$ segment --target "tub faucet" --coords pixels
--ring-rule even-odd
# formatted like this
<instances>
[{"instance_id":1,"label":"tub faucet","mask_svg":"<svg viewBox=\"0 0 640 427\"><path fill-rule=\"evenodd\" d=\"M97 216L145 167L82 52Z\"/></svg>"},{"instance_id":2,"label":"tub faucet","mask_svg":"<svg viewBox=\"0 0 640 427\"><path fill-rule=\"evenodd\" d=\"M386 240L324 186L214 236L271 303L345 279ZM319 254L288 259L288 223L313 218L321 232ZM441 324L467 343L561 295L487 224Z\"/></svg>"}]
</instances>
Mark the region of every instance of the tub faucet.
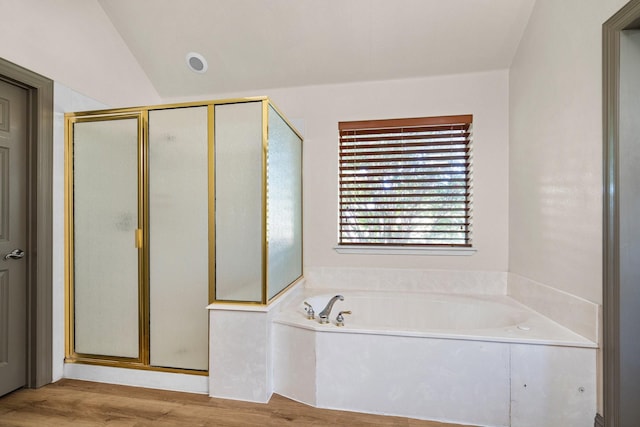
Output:
<instances>
[{"instance_id":1,"label":"tub faucet","mask_svg":"<svg viewBox=\"0 0 640 427\"><path fill-rule=\"evenodd\" d=\"M319 322L322 324L326 324L329 323L329 317L333 306L337 300L344 301L344 297L341 295L336 295L330 299L326 306L319 314L319 318L320 318Z\"/></svg>"}]
</instances>

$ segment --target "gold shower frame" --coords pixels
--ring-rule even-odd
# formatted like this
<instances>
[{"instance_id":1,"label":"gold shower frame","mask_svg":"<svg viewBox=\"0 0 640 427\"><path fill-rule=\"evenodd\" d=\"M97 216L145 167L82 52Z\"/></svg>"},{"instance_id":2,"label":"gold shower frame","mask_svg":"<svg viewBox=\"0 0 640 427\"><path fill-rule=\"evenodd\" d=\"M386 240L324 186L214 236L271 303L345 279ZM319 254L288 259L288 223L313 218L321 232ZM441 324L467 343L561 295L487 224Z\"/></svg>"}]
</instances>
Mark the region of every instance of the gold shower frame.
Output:
<instances>
[{"instance_id":1,"label":"gold shower frame","mask_svg":"<svg viewBox=\"0 0 640 427\"><path fill-rule=\"evenodd\" d=\"M122 108L69 113L65 114L65 252L65 363L76 363L166 372L208 375L208 370L200 370L154 366L150 364L149 297L149 239L148 218L149 212L148 183L148 123L149 111L193 107L207 107L208 169L208 193L209 303L218 303L259 306L267 305L303 279L303 261L300 266L300 275L271 298L268 298L268 285L267 186L268 125L270 105L301 141L301 155L303 150L303 138L300 133L268 97L251 97ZM134 238L138 249L139 341L138 358L133 358L79 353L75 352L74 313L74 276L73 157L74 123L126 119L138 119L138 226ZM262 102L262 191L261 210L262 278L261 301L233 301L216 299L215 270L215 105ZM303 196L302 181L303 170L301 165L301 201ZM301 241L303 247L304 237L302 232Z\"/></svg>"}]
</instances>

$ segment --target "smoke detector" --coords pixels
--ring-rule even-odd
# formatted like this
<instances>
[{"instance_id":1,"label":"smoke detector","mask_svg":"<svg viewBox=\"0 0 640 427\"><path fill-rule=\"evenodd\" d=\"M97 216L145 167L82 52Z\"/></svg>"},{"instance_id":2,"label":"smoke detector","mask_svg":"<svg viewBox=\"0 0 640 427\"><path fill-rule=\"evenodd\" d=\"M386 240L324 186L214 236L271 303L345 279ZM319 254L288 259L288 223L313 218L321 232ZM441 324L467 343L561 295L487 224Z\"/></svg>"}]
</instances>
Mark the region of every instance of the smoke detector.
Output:
<instances>
[{"instance_id":1,"label":"smoke detector","mask_svg":"<svg viewBox=\"0 0 640 427\"><path fill-rule=\"evenodd\" d=\"M189 52L186 56L186 63L190 70L197 73L204 73L208 70L208 65L206 60L201 54L194 52Z\"/></svg>"}]
</instances>

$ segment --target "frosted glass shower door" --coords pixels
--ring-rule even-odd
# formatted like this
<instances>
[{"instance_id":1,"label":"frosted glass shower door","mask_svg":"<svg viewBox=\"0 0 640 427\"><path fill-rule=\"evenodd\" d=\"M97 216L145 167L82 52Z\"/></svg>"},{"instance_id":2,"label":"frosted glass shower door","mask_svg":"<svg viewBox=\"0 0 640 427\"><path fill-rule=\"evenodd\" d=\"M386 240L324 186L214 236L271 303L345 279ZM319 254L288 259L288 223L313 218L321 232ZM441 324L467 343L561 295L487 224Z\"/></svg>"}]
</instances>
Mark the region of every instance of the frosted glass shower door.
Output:
<instances>
[{"instance_id":1,"label":"frosted glass shower door","mask_svg":"<svg viewBox=\"0 0 640 427\"><path fill-rule=\"evenodd\" d=\"M263 132L262 119L263 101L215 105L215 139L215 244L216 300L235 301L262 302L263 230L262 210L263 190Z\"/></svg>"},{"instance_id":2,"label":"frosted glass shower door","mask_svg":"<svg viewBox=\"0 0 640 427\"><path fill-rule=\"evenodd\" d=\"M267 184L267 206L268 218L267 225L268 259L268 299L272 298L302 275L302 140L273 107L269 106L268 129Z\"/></svg>"},{"instance_id":3,"label":"frosted glass shower door","mask_svg":"<svg viewBox=\"0 0 640 427\"><path fill-rule=\"evenodd\" d=\"M139 251L135 244L135 233L139 226L138 169L138 151L139 117L128 117L101 121L85 121L74 123L73 134L73 222L74 226L73 243L73 261L74 325L74 347L75 353L139 359Z\"/></svg>"},{"instance_id":4,"label":"frosted glass shower door","mask_svg":"<svg viewBox=\"0 0 640 427\"><path fill-rule=\"evenodd\" d=\"M209 283L208 273L208 114L206 106L156 110L149 111L149 295L150 317L150 362L152 366L201 370L208 370L208 315L207 311Z\"/></svg>"}]
</instances>

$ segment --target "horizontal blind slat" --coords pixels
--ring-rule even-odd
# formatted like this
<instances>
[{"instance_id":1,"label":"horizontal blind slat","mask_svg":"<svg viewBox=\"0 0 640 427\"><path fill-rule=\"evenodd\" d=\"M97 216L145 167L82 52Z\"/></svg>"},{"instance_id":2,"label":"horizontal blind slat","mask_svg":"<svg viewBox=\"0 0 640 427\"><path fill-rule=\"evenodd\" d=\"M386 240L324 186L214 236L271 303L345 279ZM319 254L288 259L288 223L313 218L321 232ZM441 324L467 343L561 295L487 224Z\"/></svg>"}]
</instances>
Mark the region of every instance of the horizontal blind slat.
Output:
<instances>
[{"instance_id":1,"label":"horizontal blind slat","mask_svg":"<svg viewBox=\"0 0 640 427\"><path fill-rule=\"evenodd\" d=\"M422 186L352 186L348 186L341 183L341 186L343 194L347 195L351 192L359 192L376 191L385 192L406 191L429 190L463 190L468 187L464 185L444 185Z\"/></svg>"},{"instance_id":2,"label":"horizontal blind slat","mask_svg":"<svg viewBox=\"0 0 640 427\"><path fill-rule=\"evenodd\" d=\"M387 143L381 144L383 147L389 145L396 145L407 146L399 142L402 141L410 141L423 140L423 142L442 140L447 140L447 143L452 144L464 144L468 142L470 135L467 133L455 132L431 134L433 133L405 134L391 132L383 136L364 135L355 137L351 135L341 135L340 142L342 147L347 146L350 148L356 148L363 142L372 142L395 141L399 141L394 144Z\"/></svg>"},{"instance_id":3,"label":"horizontal blind slat","mask_svg":"<svg viewBox=\"0 0 640 427\"><path fill-rule=\"evenodd\" d=\"M429 209L421 207L419 208L378 208L374 209L364 208L340 208L340 212L428 212L426 213L435 212L470 212L470 209L466 208L454 210L447 208L431 208Z\"/></svg>"},{"instance_id":4,"label":"horizontal blind slat","mask_svg":"<svg viewBox=\"0 0 640 427\"><path fill-rule=\"evenodd\" d=\"M341 166L339 170L345 173L351 172L353 174L363 174L370 170L388 170L407 169L414 170L418 169L426 174L436 172L443 174L447 171L462 173L464 173L467 163L459 163L461 164L454 163L450 164L442 163L437 163L435 164L395 164L379 165L357 166L352 165L350 166ZM389 172L389 174L398 175L398 172ZM452 161L462 159L456 158L451 158Z\"/></svg>"},{"instance_id":5,"label":"horizontal blind slat","mask_svg":"<svg viewBox=\"0 0 640 427\"><path fill-rule=\"evenodd\" d=\"M378 176L369 175L364 178L387 178L385 179L360 179L363 177L351 174L339 175L345 179L340 179L340 185L358 185L362 183L375 184L391 184L389 185L398 184L431 184L438 183L442 184L465 183L469 181L469 178L449 179L444 180L437 178L413 179L414 175L408 176L389 176L382 174Z\"/></svg>"},{"instance_id":6,"label":"horizontal blind slat","mask_svg":"<svg viewBox=\"0 0 640 427\"><path fill-rule=\"evenodd\" d=\"M362 220L381 219L414 219L412 220L421 219L457 219L466 220L471 217L467 215L451 215L447 216L443 215L423 215L419 216L407 215L387 216L383 215L341 215L340 218L341 220L348 219Z\"/></svg>"},{"instance_id":7,"label":"horizontal blind slat","mask_svg":"<svg viewBox=\"0 0 640 427\"><path fill-rule=\"evenodd\" d=\"M472 122L472 115L454 115L450 116L425 117L415 118L391 119L340 122L338 124L339 130L358 130L369 129L392 128L418 126L449 126L454 125L469 126Z\"/></svg>"},{"instance_id":8,"label":"horizontal blind slat","mask_svg":"<svg viewBox=\"0 0 640 427\"><path fill-rule=\"evenodd\" d=\"M341 153L342 159L341 164L368 160L369 161L380 161L381 157L385 158L390 156L399 155L405 156L412 155L412 157L390 157L389 160L395 160L402 158L413 161L418 161L431 158L438 159L440 154L456 154L461 157L468 157L468 149L431 149L427 150L387 150L359 152L345 152ZM353 157L357 157L359 159L353 159Z\"/></svg>"},{"instance_id":9,"label":"horizontal blind slat","mask_svg":"<svg viewBox=\"0 0 640 427\"><path fill-rule=\"evenodd\" d=\"M440 171L416 172L406 172L406 171L402 173L402 177L422 177L442 175L444 174ZM385 177L390 175L386 173L371 173L367 174L363 173L358 174L356 173L340 173L338 176L342 178L347 177L361 177L365 176L370 177ZM466 176L465 171L458 172L448 174L450 175L455 175L457 179L464 179ZM449 180L446 178L440 178L440 180Z\"/></svg>"},{"instance_id":10,"label":"horizontal blind slat","mask_svg":"<svg viewBox=\"0 0 640 427\"><path fill-rule=\"evenodd\" d=\"M414 142L399 142L397 143L387 142L383 144L355 144L345 141L341 141L339 148L341 152L357 149L385 148L398 148L411 149L415 147L420 147L424 146L424 141ZM471 140L467 139L460 141L445 141L437 140L429 141L429 145L434 147L453 146L461 146L459 145L468 146Z\"/></svg>"},{"instance_id":11,"label":"horizontal blind slat","mask_svg":"<svg viewBox=\"0 0 640 427\"><path fill-rule=\"evenodd\" d=\"M373 127L357 129L339 129L340 135L343 136L378 135L392 133L406 133L429 132L467 132L471 126L467 123L459 123L461 124L445 125L432 125L410 126L403 126Z\"/></svg>"},{"instance_id":12,"label":"horizontal blind slat","mask_svg":"<svg viewBox=\"0 0 640 427\"><path fill-rule=\"evenodd\" d=\"M436 243L434 242L446 244L444 243L454 244L462 240L465 244L467 242L460 238L450 238L437 236L431 237L422 237L400 236L384 236L384 240L397 241L417 242L422 241L425 243L431 242ZM374 237L366 237L361 239L369 242L370 243L375 243L378 238ZM354 241L357 237L352 237L348 240Z\"/></svg>"}]
</instances>

